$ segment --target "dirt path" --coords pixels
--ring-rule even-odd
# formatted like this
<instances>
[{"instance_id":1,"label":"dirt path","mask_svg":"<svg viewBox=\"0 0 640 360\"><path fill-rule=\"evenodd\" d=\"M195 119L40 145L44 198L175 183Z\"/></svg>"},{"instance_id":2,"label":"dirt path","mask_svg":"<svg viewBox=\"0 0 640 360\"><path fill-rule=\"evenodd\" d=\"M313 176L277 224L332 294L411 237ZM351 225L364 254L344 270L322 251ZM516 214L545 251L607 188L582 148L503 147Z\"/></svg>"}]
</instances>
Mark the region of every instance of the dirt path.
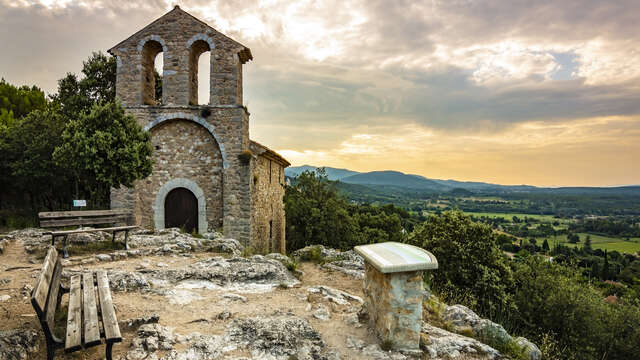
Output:
<instances>
[{"instance_id":1,"label":"dirt path","mask_svg":"<svg viewBox=\"0 0 640 360\"><path fill-rule=\"evenodd\" d=\"M322 336L329 348L339 349L343 359L362 359L362 354L346 348L345 335L354 336L368 343L375 343L375 338L363 327L357 328L345 322L346 317L353 314L353 307L328 302L320 297L309 296L307 288L319 285L329 286L362 297L362 280L356 280L341 273L328 271L313 263L304 263L298 268L304 272L300 284L290 288L279 288L263 293L245 293L216 289L170 289L174 291L186 291L195 295L195 300L180 304L172 303L164 291L136 292L113 292L113 298L119 320L138 318L158 313L160 325L175 327L175 332L184 335L196 332L203 334L222 334L227 324L235 318L269 315L275 312L291 313L306 319ZM36 330L40 334L39 352L31 355L32 360L45 358L45 344L41 329L28 298L29 291L41 269L41 261L26 253L22 243L18 240L9 242L4 254L0 255L0 283L0 295L12 296L9 300L0 302L0 330L27 328ZM157 256L85 265L68 266L67 269L80 270L113 269L132 271L142 264L151 269L179 269L204 258L217 255L209 253L195 253L192 257L170 256ZM85 352L67 355L57 351L56 359L101 359L104 355L104 346L97 346ZM122 328L124 343L114 346L114 360L127 351L136 329ZM320 303L330 308L331 318L325 321L314 318L309 308ZM224 298L227 293L240 294L246 301ZM240 350L237 355L249 355ZM225 312L231 313L230 317L225 316Z\"/></svg>"}]
</instances>

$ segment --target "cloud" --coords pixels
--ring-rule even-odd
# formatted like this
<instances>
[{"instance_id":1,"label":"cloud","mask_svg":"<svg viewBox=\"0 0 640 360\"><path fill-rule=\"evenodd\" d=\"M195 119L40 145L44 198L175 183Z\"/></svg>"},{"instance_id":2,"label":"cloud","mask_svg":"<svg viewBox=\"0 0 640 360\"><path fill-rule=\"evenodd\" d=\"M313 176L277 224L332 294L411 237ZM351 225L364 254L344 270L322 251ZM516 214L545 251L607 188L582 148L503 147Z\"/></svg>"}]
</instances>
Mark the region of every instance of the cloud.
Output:
<instances>
[{"instance_id":1,"label":"cloud","mask_svg":"<svg viewBox=\"0 0 640 360\"><path fill-rule=\"evenodd\" d=\"M503 134L553 140L567 159L581 158L567 149L583 148L582 159L596 159L615 147L598 136L619 132L624 140L638 134L626 126L640 122L640 32L636 31L640 3L634 0L547 0L471 1L463 0L399 1L371 0L230 1L184 0L179 6L252 49L255 59L245 66L244 99L251 113L251 137L275 148L283 149L294 159L306 157L309 163L332 165L334 161L348 167L347 160L364 168L376 165L376 157L391 157L404 150L403 158L422 163L421 170L454 177L464 162L447 153L463 154L479 162L502 158L497 153L484 151L495 145L505 149ZM56 90L56 80L68 72L77 72L91 51L109 48L169 10L174 3L162 0L135 2L119 0L85 1L61 0L0 0L0 44L4 53L0 58L0 75L15 84L36 84L51 92ZM580 134L584 141L579 147L562 135L586 119L628 119L607 122L599 132L589 131ZM526 147L531 162L538 150L541 159L552 150ZM491 176L475 166L477 176ZM625 152L640 156L636 146ZM507 172L504 168L489 167L492 171ZM545 124L542 131L531 124ZM356 136L371 136L370 142ZM430 147L426 153L418 145Z\"/></svg>"}]
</instances>

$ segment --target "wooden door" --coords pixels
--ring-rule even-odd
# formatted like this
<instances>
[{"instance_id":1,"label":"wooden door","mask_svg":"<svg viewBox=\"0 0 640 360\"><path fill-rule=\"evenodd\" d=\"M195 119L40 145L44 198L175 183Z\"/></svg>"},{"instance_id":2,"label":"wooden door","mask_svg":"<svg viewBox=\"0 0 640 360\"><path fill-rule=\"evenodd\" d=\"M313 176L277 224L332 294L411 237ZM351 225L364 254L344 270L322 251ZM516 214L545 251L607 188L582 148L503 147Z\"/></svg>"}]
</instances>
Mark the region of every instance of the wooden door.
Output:
<instances>
[{"instance_id":1,"label":"wooden door","mask_svg":"<svg viewBox=\"0 0 640 360\"><path fill-rule=\"evenodd\" d=\"M176 227L181 228L188 232L198 232L198 206L196 196L189 190L185 188L175 188L168 193L165 200L165 206L164 210L165 214L165 228Z\"/></svg>"}]
</instances>

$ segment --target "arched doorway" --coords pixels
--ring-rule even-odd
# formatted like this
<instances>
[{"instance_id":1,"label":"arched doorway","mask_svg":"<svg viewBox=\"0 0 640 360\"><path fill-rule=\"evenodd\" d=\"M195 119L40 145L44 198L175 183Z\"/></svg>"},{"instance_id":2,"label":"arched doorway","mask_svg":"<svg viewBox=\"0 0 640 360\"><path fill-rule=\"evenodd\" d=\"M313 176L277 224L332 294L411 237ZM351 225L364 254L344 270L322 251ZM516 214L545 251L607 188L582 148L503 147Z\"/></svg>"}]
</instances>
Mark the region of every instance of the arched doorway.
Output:
<instances>
[{"instance_id":1,"label":"arched doorway","mask_svg":"<svg viewBox=\"0 0 640 360\"><path fill-rule=\"evenodd\" d=\"M178 187L171 190L167 195L165 199L164 212L165 216L164 219L166 228L175 227L181 228L190 233L198 230L198 201L195 195L188 189L182 187Z\"/></svg>"}]
</instances>

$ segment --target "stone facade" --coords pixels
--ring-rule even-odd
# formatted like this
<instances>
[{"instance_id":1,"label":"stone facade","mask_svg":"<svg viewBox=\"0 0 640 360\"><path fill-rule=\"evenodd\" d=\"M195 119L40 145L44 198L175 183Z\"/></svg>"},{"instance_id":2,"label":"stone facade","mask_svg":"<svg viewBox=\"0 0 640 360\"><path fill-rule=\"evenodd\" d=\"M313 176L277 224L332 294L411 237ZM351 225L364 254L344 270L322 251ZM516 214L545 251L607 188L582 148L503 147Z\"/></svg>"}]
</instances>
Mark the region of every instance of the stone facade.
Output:
<instances>
[{"instance_id":1,"label":"stone facade","mask_svg":"<svg viewBox=\"0 0 640 360\"><path fill-rule=\"evenodd\" d=\"M249 137L249 113L242 103L242 65L253 58L249 49L215 30L177 7L108 51L117 59L116 94L129 114L134 115L140 125L151 133L154 165L152 174L147 178L136 182L133 188L112 189L111 208L133 208L136 223L145 227L164 228L165 196L176 187L186 188L194 194L198 202L198 232L222 229L224 234L263 251L284 251L283 181L274 181L276 175L265 175L269 165L282 171L289 163L273 151L251 141ZM198 58L206 51L211 51L209 105L197 105L197 74ZM162 101L155 101L154 60L161 51L163 58ZM254 173L257 178L271 179L272 183L253 182ZM252 150L256 152L247 162L242 156ZM265 224L272 224L271 232Z\"/></svg>"},{"instance_id":2,"label":"stone facade","mask_svg":"<svg viewBox=\"0 0 640 360\"><path fill-rule=\"evenodd\" d=\"M364 306L369 317L370 325L374 330L381 341L390 341L394 349L410 351L419 351L420 336L422 319L422 297L423 288L422 271L413 271L389 273L382 273L366 261L365 266L364 295Z\"/></svg>"},{"instance_id":3,"label":"stone facade","mask_svg":"<svg viewBox=\"0 0 640 360\"><path fill-rule=\"evenodd\" d=\"M257 155L252 174L252 206L254 210L252 216L252 224L254 244L258 252L286 252L285 243L285 217L283 199L285 186L284 171L285 167L278 155L258 143L252 142L251 151Z\"/></svg>"}]
</instances>

